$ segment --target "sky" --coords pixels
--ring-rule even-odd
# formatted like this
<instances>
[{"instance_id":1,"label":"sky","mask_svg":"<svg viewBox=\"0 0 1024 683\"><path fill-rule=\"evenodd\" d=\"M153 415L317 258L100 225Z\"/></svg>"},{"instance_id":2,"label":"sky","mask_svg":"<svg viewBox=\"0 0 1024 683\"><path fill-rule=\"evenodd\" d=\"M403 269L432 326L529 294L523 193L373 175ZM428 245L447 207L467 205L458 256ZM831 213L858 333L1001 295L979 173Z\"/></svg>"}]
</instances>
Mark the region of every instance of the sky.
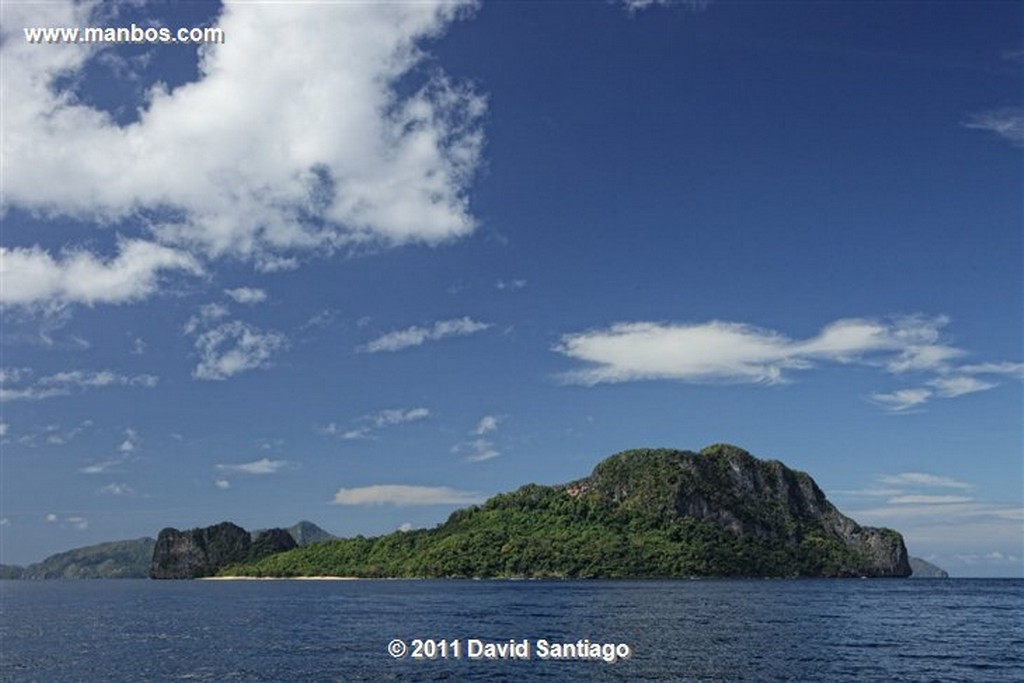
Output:
<instances>
[{"instance_id":1,"label":"sky","mask_svg":"<svg viewBox=\"0 0 1024 683\"><path fill-rule=\"evenodd\" d=\"M1024 576L1024 210L1021 199L1024 139L1024 6L1017 2L799 3L665 2L421 3L2 3L2 160L0 557L21 565L73 547L231 520L251 530L310 520L338 535L375 534L439 524L455 509L529 482L556 484L584 477L605 457L627 448L662 447L696 450L722 441L810 473L838 508L862 524L899 529L910 550L960 576ZM134 26L222 28L224 43L30 43L25 28Z\"/></svg>"}]
</instances>

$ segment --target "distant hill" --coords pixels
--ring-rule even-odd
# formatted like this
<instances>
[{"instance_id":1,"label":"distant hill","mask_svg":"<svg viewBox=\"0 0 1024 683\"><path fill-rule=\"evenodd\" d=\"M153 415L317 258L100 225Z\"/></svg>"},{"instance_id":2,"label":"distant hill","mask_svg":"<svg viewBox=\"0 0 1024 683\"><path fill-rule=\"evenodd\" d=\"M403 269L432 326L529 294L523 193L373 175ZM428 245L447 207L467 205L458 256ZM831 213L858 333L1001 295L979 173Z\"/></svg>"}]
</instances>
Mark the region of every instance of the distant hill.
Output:
<instances>
[{"instance_id":1,"label":"distant hill","mask_svg":"<svg viewBox=\"0 0 1024 683\"><path fill-rule=\"evenodd\" d=\"M224 568L221 574L261 576L342 575L372 577L636 577L746 576L781 577L905 577L911 573L902 537L896 531L861 526L835 509L808 474L792 470L777 461L761 461L739 448L719 444L700 451L636 450L620 453L600 462L588 478L560 486L528 485L475 506L454 512L445 523L433 529L328 541Z\"/></svg>"},{"instance_id":2,"label":"distant hill","mask_svg":"<svg viewBox=\"0 0 1024 683\"><path fill-rule=\"evenodd\" d=\"M909 557L909 563L912 570L911 578L949 578L948 573L939 567L920 558L914 557Z\"/></svg>"},{"instance_id":3,"label":"distant hill","mask_svg":"<svg viewBox=\"0 0 1024 683\"><path fill-rule=\"evenodd\" d=\"M338 538L311 522L303 520L288 528L286 530L292 537L300 547L322 542L334 540Z\"/></svg>"},{"instance_id":4,"label":"distant hill","mask_svg":"<svg viewBox=\"0 0 1024 683\"><path fill-rule=\"evenodd\" d=\"M331 534L312 522L306 520L302 520L291 526L284 529L295 541L298 546L304 546L336 539L339 538ZM253 537L265 531L265 529L261 529L250 532Z\"/></svg>"},{"instance_id":5,"label":"distant hill","mask_svg":"<svg viewBox=\"0 0 1024 683\"><path fill-rule=\"evenodd\" d=\"M0 565L0 579L84 579L107 578L148 578L157 540L147 537L131 540L108 542L61 552L26 567L17 565ZM311 522L303 520L286 529L277 530L290 536L296 546L305 546L338 538ZM259 557L293 547L290 542L277 535L264 535L267 530L251 531L248 557ZM229 561L236 562L243 556L232 556Z\"/></svg>"},{"instance_id":6,"label":"distant hill","mask_svg":"<svg viewBox=\"0 0 1024 683\"><path fill-rule=\"evenodd\" d=\"M73 549L50 556L40 562L23 567L3 565L0 578L13 579L86 579L109 578L146 578L155 542L153 538L144 537L139 539L109 542Z\"/></svg>"}]
</instances>

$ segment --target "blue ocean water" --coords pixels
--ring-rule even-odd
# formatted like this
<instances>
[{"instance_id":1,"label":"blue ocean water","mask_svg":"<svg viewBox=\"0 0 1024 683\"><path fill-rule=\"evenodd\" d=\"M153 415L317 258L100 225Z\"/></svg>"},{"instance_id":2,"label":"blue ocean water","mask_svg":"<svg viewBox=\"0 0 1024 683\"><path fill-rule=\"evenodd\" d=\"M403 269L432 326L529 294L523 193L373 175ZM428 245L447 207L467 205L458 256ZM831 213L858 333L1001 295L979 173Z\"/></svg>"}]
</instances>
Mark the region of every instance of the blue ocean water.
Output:
<instances>
[{"instance_id":1,"label":"blue ocean water","mask_svg":"<svg viewBox=\"0 0 1024 683\"><path fill-rule=\"evenodd\" d=\"M836 683L873 681L1024 682L1024 580L752 580L630 581L104 581L0 582L0 679L12 683L183 681L306 682L331 681L688 681L699 682L779 681ZM610 663L600 659L539 659L540 640L629 646L630 657ZM530 659L468 659L469 639L489 643L528 642ZM445 639L449 658L431 644L420 649L435 659L393 658L387 649L394 638L411 647L416 639Z\"/></svg>"}]
</instances>

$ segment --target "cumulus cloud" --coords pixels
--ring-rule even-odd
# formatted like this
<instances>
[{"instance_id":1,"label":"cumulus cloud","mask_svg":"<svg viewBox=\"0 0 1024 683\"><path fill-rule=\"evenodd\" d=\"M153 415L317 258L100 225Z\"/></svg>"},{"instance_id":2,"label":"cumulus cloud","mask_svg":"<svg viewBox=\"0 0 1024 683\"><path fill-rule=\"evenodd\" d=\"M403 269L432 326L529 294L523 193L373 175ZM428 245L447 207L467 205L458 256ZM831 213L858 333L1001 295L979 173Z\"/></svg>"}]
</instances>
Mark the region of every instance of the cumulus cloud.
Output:
<instances>
[{"instance_id":1,"label":"cumulus cloud","mask_svg":"<svg viewBox=\"0 0 1024 683\"><path fill-rule=\"evenodd\" d=\"M363 487L338 489L333 499L334 504L355 506L356 505L386 505L404 506L427 505L465 505L483 502L479 494L446 487L414 486L408 485L372 485Z\"/></svg>"},{"instance_id":2,"label":"cumulus cloud","mask_svg":"<svg viewBox=\"0 0 1024 683\"><path fill-rule=\"evenodd\" d=\"M385 352L392 352L411 347L419 346L428 341L435 341L449 337L466 336L487 329L492 325L475 321L468 317L439 321L428 327L413 326L405 329L388 333L360 348L367 353Z\"/></svg>"},{"instance_id":3,"label":"cumulus cloud","mask_svg":"<svg viewBox=\"0 0 1024 683\"><path fill-rule=\"evenodd\" d=\"M287 345L286 337L280 333L272 331L264 332L256 327L236 319L204 332L197 337L195 345L200 355L200 361L193 371L193 377L205 380L223 380L242 372L267 366L272 356Z\"/></svg>"},{"instance_id":4,"label":"cumulus cloud","mask_svg":"<svg viewBox=\"0 0 1024 683\"><path fill-rule=\"evenodd\" d=\"M32 370L25 368L18 368L0 372L0 401L29 400L38 400L75 393L92 389L118 386L154 388L158 382L158 377L149 374L126 375L107 370L99 371L84 371L80 370L66 371L46 376L31 382ZM8 386L13 383L20 386Z\"/></svg>"},{"instance_id":5,"label":"cumulus cloud","mask_svg":"<svg viewBox=\"0 0 1024 683\"><path fill-rule=\"evenodd\" d=\"M1015 146L1024 146L1024 108L1018 107L1003 107L973 114L966 119L962 125L967 128L986 131L994 134L1008 141Z\"/></svg>"},{"instance_id":6,"label":"cumulus cloud","mask_svg":"<svg viewBox=\"0 0 1024 683\"><path fill-rule=\"evenodd\" d=\"M214 483L217 488L224 490L231 488L231 484L229 480L221 478L217 478Z\"/></svg>"},{"instance_id":7,"label":"cumulus cloud","mask_svg":"<svg viewBox=\"0 0 1024 683\"><path fill-rule=\"evenodd\" d=\"M6 203L46 217L66 216L141 232L122 244L120 256L108 262L81 252L57 260L39 248L10 250L7 301L19 303L53 299L92 303L130 301L151 294L160 270L200 271L196 258L240 257L268 271L295 267L304 253L365 245L438 244L468 235L476 228L466 195L482 156L486 97L435 68L419 69L428 57L421 44L440 35L474 6L472 2L356 3L230 3L215 21L228 40L199 49L198 79L169 91L159 83L144 95L137 120L123 125L67 90L102 51L95 45L30 45L21 35L22 26L91 26L103 4L68 1L6 5L2 39L5 132L1 159Z\"/></svg>"},{"instance_id":8,"label":"cumulus cloud","mask_svg":"<svg viewBox=\"0 0 1024 683\"><path fill-rule=\"evenodd\" d=\"M146 298L157 289L161 272L182 271L197 275L203 272L197 260L185 252L144 240L120 240L118 256L106 260L83 250L69 250L56 259L48 252L37 246L26 248L0 248L0 279L3 283L0 293L0 302L9 305L29 305L47 302L60 304L75 303L90 305L101 303L126 303Z\"/></svg>"},{"instance_id":9,"label":"cumulus cloud","mask_svg":"<svg viewBox=\"0 0 1024 683\"><path fill-rule=\"evenodd\" d=\"M979 374L1017 375L1020 363L956 364L967 352L942 342L941 331L950 321L945 317L906 316L887 320L863 319L841 319L826 326L814 337L796 340L778 332L740 323L716 321L694 324L673 324L645 322L615 324L608 328L564 335L554 350L588 366L562 375L564 382L587 385L643 380L673 380L694 383L781 383L797 371L807 371L824 363L857 365L879 368L892 375L928 372L935 375L928 386L873 393L870 398L881 407L898 412L922 405L934 397L950 398L993 388L998 384L972 377Z\"/></svg>"},{"instance_id":10,"label":"cumulus cloud","mask_svg":"<svg viewBox=\"0 0 1024 683\"><path fill-rule=\"evenodd\" d=\"M265 291L259 288L243 287L233 289L225 290L225 294L237 303L244 304L254 304L263 302L267 299L267 295Z\"/></svg>"},{"instance_id":11,"label":"cumulus cloud","mask_svg":"<svg viewBox=\"0 0 1024 683\"><path fill-rule=\"evenodd\" d=\"M288 346L288 338L283 334L274 330L264 331L251 324L238 320L224 320L230 313L226 306L215 302L200 307L199 312L191 317L184 327L184 333L195 337L194 345L199 355L199 361L192 373L193 378L204 380L224 380L239 373L269 366L273 356Z\"/></svg>"},{"instance_id":12,"label":"cumulus cloud","mask_svg":"<svg viewBox=\"0 0 1024 683\"><path fill-rule=\"evenodd\" d=\"M272 460L268 458L264 458L251 462L236 464L217 464L216 468L221 471L235 473L253 475L266 475L276 473L289 463L285 460Z\"/></svg>"}]
</instances>

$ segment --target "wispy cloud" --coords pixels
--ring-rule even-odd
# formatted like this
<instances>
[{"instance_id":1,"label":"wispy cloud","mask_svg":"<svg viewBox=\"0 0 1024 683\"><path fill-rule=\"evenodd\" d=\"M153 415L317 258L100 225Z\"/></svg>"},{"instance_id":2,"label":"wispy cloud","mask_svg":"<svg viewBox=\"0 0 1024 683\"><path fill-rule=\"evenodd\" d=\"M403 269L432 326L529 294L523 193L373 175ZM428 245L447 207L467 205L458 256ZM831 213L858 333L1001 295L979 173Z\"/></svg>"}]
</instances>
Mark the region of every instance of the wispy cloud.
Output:
<instances>
[{"instance_id":1,"label":"wispy cloud","mask_svg":"<svg viewBox=\"0 0 1024 683\"><path fill-rule=\"evenodd\" d=\"M233 289L225 290L225 294L237 303L244 304L255 304L263 302L267 299L267 295L265 291L259 288L243 287Z\"/></svg>"},{"instance_id":2,"label":"wispy cloud","mask_svg":"<svg viewBox=\"0 0 1024 683\"><path fill-rule=\"evenodd\" d=\"M376 432L386 427L423 420L430 416L430 411L422 407L415 408L402 408L386 409L362 416L355 421L358 426L347 429L340 427L334 422L318 429L321 433L340 437L347 440L373 438Z\"/></svg>"},{"instance_id":3,"label":"wispy cloud","mask_svg":"<svg viewBox=\"0 0 1024 683\"><path fill-rule=\"evenodd\" d=\"M507 281L499 279L494 286L500 291L517 291L527 287L527 281L523 279L516 279Z\"/></svg>"},{"instance_id":4,"label":"wispy cloud","mask_svg":"<svg viewBox=\"0 0 1024 683\"><path fill-rule=\"evenodd\" d=\"M668 7L676 6L685 8L694 12L699 12L705 10L711 2L711 0L621 0L621 3L630 14L632 15L655 6Z\"/></svg>"},{"instance_id":5,"label":"wispy cloud","mask_svg":"<svg viewBox=\"0 0 1024 683\"><path fill-rule=\"evenodd\" d=\"M364 345L361 350L369 353L392 352L421 345L428 341L435 341L450 337L467 336L488 329L492 325L476 321L468 317L464 317L456 319L438 321L429 327L415 326L388 333Z\"/></svg>"},{"instance_id":6,"label":"wispy cloud","mask_svg":"<svg viewBox=\"0 0 1024 683\"><path fill-rule=\"evenodd\" d=\"M32 370L25 368L15 368L0 371L0 401L31 400L39 400L66 395L93 389L119 386L152 388L158 384L158 377L149 374L127 375L108 370L94 371L72 370L49 375L31 382ZM11 383L19 386L9 386Z\"/></svg>"},{"instance_id":7,"label":"wispy cloud","mask_svg":"<svg viewBox=\"0 0 1024 683\"><path fill-rule=\"evenodd\" d=\"M949 488L965 490L969 490L973 488L971 484L949 477L919 472L906 472L892 475L878 475L877 480L883 484L897 486L915 486Z\"/></svg>"},{"instance_id":8,"label":"wispy cloud","mask_svg":"<svg viewBox=\"0 0 1024 683\"><path fill-rule=\"evenodd\" d=\"M962 125L967 128L990 132L1008 141L1015 146L1024 146L1024 108L1018 107L1002 107L970 115Z\"/></svg>"},{"instance_id":9,"label":"wispy cloud","mask_svg":"<svg viewBox=\"0 0 1024 683\"><path fill-rule=\"evenodd\" d=\"M894 412L903 412L926 403L934 394L931 390L923 388L916 389L904 389L888 393L878 392L871 394L870 398L881 407Z\"/></svg>"},{"instance_id":10,"label":"wispy cloud","mask_svg":"<svg viewBox=\"0 0 1024 683\"><path fill-rule=\"evenodd\" d=\"M289 461L283 460L272 460L268 458L263 458L252 462L233 464L217 464L216 469L225 472L252 475L267 475L276 473L287 465Z\"/></svg>"},{"instance_id":11,"label":"wispy cloud","mask_svg":"<svg viewBox=\"0 0 1024 683\"><path fill-rule=\"evenodd\" d=\"M487 415L481 418L473 432L475 434L480 436L497 431L500 424L504 419L504 416L500 415Z\"/></svg>"},{"instance_id":12,"label":"wispy cloud","mask_svg":"<svg viewBox=\"0 0 1024 683\"><path fill-rule=\"evenodd\" d=\"M941 331L950 321L945 317L906 316L887 320L865 319L841 319L826 326L816 336L799 341L778 332L745 324L716 321L695 324L619 323L608 328L564 335L554 350L590 366L561 375L565 382L586 385L644 380L672 380L694 383L780 383L796 372L808 371L824 363L873 367L892 375L933 373L930 385L871 394L873 402L892 411L906 411L936 397L950 398L993 388L998 384L973 377L982 374L1014 376L1018 371L1018 363L956 364L968 352L942 342Z\"/></svg>"},{"instance_id":13,"label":"wispy cloud","mask_svg":"<svg viewBox=\"0 0 1024 683\"><path fill-rule=\"evenodd\" d=\"M107 473L130 461L140 444L140 438L138 432L132 428L126 428L124 432L124 437L117 447L115 456L106 459L81 468L79 472L92 475ZM92 425L91 421L87 421L82 425Z\"/></svg>"},{"instance_id":14,"label":"wispy cloud","mask_svg":"<svg viewBox=\"0 0 1024 683\"><path fill-rule=\"evenodd\" d=\"M133 497L137 495L137 492L131 487L123 483L111 483L99 489L99 493L107 495Z\"/></svg>"},{"instance_id":15,"label":"wispy cloud","mask_svg":"<svg viewBox=\"0 0 1024 683\"><path fill-rule=\"evenodd\" d=\"M483 502L479 494L447 487L416 486L406 485L372 485L363 487L338 489L333 499L334 504L351 506L366 505L385 505L406 506L429 505L467 505Z\"/></svg>"},{"instance_id":16,"label":"wispy cloud","mask_svg":"<svg viewBox=\"0 0 1024 683\"><path fill-rule=\"evenodd\" d=\"M465 454L464 458L466 462L483 462L500 456L501 453L496 448L494 443L486 439L481 438L469 441L461 442L452 447L451 452L454 454Z\"/></svg>"}]
</instances>

